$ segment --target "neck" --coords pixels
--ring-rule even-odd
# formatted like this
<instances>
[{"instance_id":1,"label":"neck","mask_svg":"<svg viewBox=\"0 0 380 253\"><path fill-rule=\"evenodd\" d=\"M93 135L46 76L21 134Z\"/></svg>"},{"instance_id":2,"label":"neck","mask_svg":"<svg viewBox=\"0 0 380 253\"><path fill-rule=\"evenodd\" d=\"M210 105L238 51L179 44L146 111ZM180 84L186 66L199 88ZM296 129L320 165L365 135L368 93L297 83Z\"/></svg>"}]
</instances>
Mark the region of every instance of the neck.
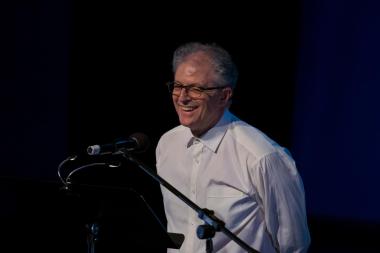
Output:
<instances>
[{"instance_id":1,"label":"neck","mask_svg":"<svg viewBox=\"0 0 380 253\"><path fill-rule=\"evenodd\" d=\"M198 137L198 138L205 134L208 131L216 125L223 116L225 110L223 110L219 115L218 117L217 117L206 127L198 129L190 129L194 137Z\"/></svg>"}]
</instances>

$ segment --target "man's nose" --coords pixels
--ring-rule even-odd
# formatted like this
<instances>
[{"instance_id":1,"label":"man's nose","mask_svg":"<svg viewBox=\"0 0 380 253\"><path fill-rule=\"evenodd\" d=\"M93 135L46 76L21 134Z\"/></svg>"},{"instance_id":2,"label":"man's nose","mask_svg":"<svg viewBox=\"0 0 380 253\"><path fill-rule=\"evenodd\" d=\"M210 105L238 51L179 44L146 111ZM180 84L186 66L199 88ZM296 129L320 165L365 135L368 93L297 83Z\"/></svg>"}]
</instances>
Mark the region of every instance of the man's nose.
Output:
<instances>
[{"instance_id":1,"label":"man's nose","mask_svg":"<svg viewBox=\"0 0 380 253\"><path fill-rule=\"evenodd\" d=\"M188 90L184 87L183 86L179 94L179 98L182 99L188 99L186 100L190 99L190 98L188 94Z\"/></svg>"}]
</instances>

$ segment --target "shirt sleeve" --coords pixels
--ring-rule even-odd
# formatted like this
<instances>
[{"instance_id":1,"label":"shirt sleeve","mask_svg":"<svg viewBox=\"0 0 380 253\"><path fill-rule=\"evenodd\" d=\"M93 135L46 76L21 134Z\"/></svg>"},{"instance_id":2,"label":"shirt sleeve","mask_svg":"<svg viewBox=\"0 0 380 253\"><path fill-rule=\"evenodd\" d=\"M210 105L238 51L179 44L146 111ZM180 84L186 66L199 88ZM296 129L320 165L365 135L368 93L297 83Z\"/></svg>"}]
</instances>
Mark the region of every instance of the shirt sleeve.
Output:
<instances>
[{"instance_id":1,"label":"shirt sleeve","mask_svg":"<svg viewBox=\"0 0 380 253\"><path fill-rule=\"evenodd\" d=\"M264 156L250 168L252 177L253 185L256 189L265 218L266 227L278 252L283 253L306 253L310 243L310 237L308 229L306 214L304 190L303 184L301 178L298 173L293 159L284 152L279 151Z\"/></svg>"}]
</instances>

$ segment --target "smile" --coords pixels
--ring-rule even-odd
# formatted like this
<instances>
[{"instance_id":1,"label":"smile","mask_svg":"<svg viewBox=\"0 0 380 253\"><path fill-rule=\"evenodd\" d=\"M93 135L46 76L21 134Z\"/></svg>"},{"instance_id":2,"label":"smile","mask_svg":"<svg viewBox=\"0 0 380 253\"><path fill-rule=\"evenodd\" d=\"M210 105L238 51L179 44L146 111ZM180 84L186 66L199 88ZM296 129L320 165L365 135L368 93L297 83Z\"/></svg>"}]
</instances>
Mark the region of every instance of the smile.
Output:
<instances>
[{"instance_id":1,"label":"smile","mask_svg":"<svg viewBox=\"0 0 380 253\"><path fill-rule=\"evenodd\" d=\"M194 106L180 106L181 110L188 112L195 110L197 108Z\"/></svg>"}]
</instances>

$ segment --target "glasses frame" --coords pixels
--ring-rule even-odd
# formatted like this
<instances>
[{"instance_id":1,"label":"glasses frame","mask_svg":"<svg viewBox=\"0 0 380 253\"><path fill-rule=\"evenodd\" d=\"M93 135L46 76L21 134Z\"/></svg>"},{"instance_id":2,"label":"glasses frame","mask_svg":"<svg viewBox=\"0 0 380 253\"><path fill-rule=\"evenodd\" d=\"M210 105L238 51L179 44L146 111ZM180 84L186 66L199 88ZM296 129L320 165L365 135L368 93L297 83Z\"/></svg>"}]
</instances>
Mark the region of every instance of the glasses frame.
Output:
<instances>
[{"instance_id":1,"label":"glasses frame","mask_svg":"<svg viewBox=\"0 0 380 253\"><path fill-rule=\"evenodd\" d=\"M207 94L207 91L218 90L223 89L229 87L229 85L221 86L210 87L206 87L196 86L199 84L193 84L185 85L182 83L178 81L169 81L171 82L167 82L166 85L169 91L169 93L175 96L179 96L183 88L184 89L185 89L187 95L188 95L193 98L198 98L202 97L203 94ZM179 93L178 94L174 94L173 92L174 88L179 88L181 89ZM191 93L191 91L199 92L199 95L190 95ZM189 92L190 90L190 94Z\"/></svg>"}]
</instances>

